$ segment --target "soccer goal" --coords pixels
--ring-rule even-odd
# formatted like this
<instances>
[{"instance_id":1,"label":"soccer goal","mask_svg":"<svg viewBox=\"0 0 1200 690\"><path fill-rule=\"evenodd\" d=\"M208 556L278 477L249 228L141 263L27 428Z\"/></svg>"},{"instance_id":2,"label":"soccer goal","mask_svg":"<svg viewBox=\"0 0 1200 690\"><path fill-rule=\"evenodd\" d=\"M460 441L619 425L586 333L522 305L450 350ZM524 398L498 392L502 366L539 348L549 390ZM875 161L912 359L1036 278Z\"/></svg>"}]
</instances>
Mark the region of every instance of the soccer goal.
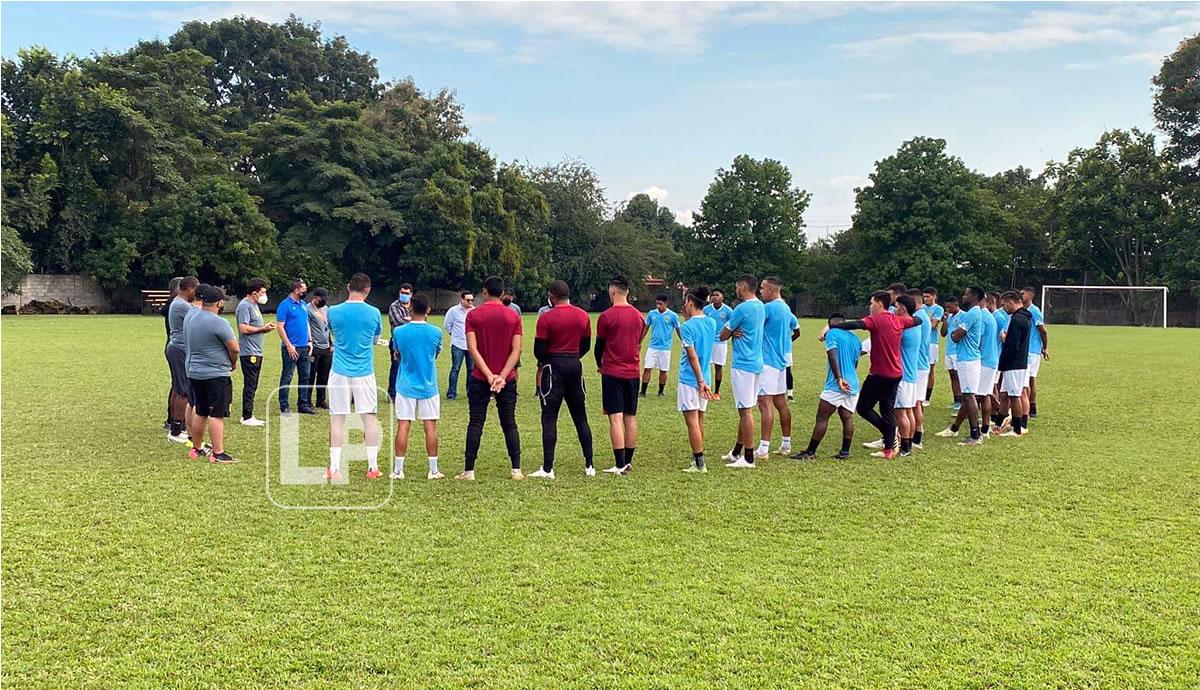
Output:
<instances>
[{"instance_id":1,"label":"soccer goal","mask_svg":"<svg viewBox=\"0 0 1200 690\"><path fill-rule=\"evenodd\" d=\"M1167 306L1168 288L1164 286L1091 286L1047 285L1042 287L1041 306L1046 323L1089 325L1125 325L1167 327Z\"/></svg>"}]
</instances>

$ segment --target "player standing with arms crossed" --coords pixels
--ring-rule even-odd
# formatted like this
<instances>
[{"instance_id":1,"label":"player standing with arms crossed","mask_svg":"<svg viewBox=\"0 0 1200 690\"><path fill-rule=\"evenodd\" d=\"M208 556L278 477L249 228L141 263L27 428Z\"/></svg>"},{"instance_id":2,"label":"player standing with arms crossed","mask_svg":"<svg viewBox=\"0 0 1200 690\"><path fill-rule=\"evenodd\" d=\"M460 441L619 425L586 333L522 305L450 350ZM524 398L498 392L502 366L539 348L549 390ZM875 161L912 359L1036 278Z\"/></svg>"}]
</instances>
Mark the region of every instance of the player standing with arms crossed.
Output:
<instances>
[{"instance_id":1,"label":"player standing with arms crossed","mask_svg":"<svg viewBox=\"0 0 1200 690\"><path fill-rule=\"evenodd\" d=\"M943 307L937 303L937 290L932 287L926 287L922 292L922 299L929 319L931 331L930 336L930 349L928 357L930 365L924 400L927 405L931 400L934 383L936 366L938 362L939 352L939 330L944 317L945 311Z\"/></svg>"},{"instance_id":2,"label":"player standing with arms crossed","mask_svg":"<svg viewBox=\"0 0 1200 690\"><path fill-rule=\"evenodd\" d=\"M720 331L727 323L733 314L733 309L724 303L724 292L717 287L710 291L710 301L704 308L705 315L714 320L717 327L717 334L714 340L711 356L713 367L713 380L712 401L720 401L720 390L723 377L723 369L727 361L729 345L724 341L720 339Z\"/></svg>"}]
</instances>

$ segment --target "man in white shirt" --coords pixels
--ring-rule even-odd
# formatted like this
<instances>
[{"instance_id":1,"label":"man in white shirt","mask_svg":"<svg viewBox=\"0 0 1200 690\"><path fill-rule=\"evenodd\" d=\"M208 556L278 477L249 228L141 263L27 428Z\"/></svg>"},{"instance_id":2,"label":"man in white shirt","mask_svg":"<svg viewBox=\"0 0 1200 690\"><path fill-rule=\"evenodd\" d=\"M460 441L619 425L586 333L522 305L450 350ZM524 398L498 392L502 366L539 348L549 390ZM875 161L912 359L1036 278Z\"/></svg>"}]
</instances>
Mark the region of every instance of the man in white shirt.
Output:
<instances>
[{"instance_id":1,"label":"man in white shirt","mask_svg":"<svg viewBox=\"0 0 1200 690\"><path fill-rule=\"evenodd\" d=\"M465 327L467 313L474 308L474 296L469 290L461 290L460 295L460 302L447 311L444 321L444 328L450 336L451 346L452 364L449 375L449 382L446 395L447 400L454 400L457 396L457 389L459 373L465 359L467 370L467 377L471 375L473 364L471 359L468 355Z\"/></svg>"}]
</instances>

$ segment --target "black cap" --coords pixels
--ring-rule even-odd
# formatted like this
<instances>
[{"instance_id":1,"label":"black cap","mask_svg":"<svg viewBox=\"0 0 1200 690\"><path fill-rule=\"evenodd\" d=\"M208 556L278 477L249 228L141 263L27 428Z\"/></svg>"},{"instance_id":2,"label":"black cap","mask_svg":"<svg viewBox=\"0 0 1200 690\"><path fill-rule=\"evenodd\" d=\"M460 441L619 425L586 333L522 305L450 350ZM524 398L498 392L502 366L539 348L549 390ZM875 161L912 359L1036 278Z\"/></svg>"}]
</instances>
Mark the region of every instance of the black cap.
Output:
<instances>
[{"instance_id":1,"label":"black cap","mask_svg":"<svg viewBox=\"0 0 1200 690\"><path fill-rule=\"evenodd\" d=\"M198 295L204 304L209 304L223 302L225 299L224 291L220 287L212 285L207 285Z\"/></svg>"},{"instance_id":2,"label":"black cap","mask_svg":"<svg viewBox=\"0 0 1200 690\"><path fill-rule=\"evenodd\" d=\"M321 287L316 289L312 291L311 296L318 297L323 299L327 299L329 295L329 291L325 288Z\"/></svg>"}]
</instances>

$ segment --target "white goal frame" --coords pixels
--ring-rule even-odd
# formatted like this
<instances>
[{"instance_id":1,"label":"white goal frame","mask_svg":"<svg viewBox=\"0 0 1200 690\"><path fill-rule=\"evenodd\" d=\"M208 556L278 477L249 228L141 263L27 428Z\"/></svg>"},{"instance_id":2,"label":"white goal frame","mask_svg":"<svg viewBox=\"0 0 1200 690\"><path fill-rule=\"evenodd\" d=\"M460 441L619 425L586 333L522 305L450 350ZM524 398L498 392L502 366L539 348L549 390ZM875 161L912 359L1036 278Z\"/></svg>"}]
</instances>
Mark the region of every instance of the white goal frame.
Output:
<instances>
[{"instance_id":1,"label":"white goal frame","mask_svg":"<svg viewBox=\"0 0 1200 690\"><path fill-rule=\"evenodd\" d=\"M1168 286L1114 286L1092 285L1043 285L1041 293L1041 304L1044 312L1047 304L1047 290L1061 289L1078 290L1090 290L1105 291L1122 290L1145 291L1161 291L1162 299L1162 327L1167 329L1167 308Z\"/></svg>"}]
</instances>

